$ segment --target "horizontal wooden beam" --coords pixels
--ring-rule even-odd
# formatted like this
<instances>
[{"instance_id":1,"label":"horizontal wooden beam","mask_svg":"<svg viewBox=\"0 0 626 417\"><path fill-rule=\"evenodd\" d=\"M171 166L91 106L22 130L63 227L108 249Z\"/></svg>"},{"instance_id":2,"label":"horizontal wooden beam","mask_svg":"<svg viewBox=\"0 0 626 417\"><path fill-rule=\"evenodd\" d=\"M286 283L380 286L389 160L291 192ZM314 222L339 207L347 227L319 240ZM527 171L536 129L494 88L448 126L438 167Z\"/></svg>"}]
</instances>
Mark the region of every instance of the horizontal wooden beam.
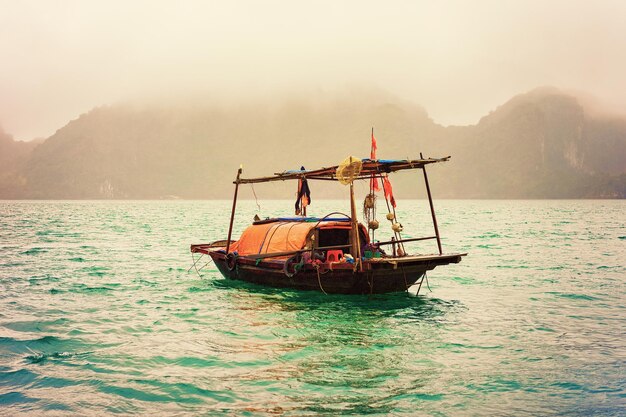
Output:
<instances>
[{"instance_id":1,"label":"horizontal wooden beam","mask_svg":"<svg viewBox=\"0 0 626 417\"><path fill-rule=\"evenodd\" d=\"M352 245L338 245L334 246L330 246L322 247L307 249L303 249L292 251L280 252L261 254L247 255L243 255L239 257L243 258L250 259L255 259L255 260L268 258L285 256L290 255L294 255L300 253L311 251L339 249L350 248Z\"/></svg>"},{"instance_id":2,"label":"horizontal wooden beam","mask_svg":"<svg viewBox=\"0 0 626 417\"><path fill-rule=\"evenodd\" d=\"M375 242L376 245L387 245L401 243L416 241L428 240L437 238L437 236L428 236L430 237L410 238L406 239L394 240L382 242Z\"/></svg>"}]
</instances>

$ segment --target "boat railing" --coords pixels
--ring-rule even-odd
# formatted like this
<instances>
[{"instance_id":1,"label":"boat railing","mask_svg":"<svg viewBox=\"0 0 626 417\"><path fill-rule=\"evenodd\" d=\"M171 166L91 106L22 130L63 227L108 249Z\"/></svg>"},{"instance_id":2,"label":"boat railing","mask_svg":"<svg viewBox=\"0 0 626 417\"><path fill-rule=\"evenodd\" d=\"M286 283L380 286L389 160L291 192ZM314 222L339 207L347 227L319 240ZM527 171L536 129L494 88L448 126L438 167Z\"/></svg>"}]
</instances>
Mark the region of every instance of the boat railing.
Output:
<instances>
[{"instance_id":1,"label":"boat railing","mask_svg":"<svg viewBox=\"0 0 626 417\"><path fill-rule=\"evenodd\" d=\"M374 243L378 246L385 245L391 245L401 243L418 241L434 239L437 239L437 236L430 236L426 237L412 238L393 240L381 242L376 242Z\"/></svg>"}]
</instances>

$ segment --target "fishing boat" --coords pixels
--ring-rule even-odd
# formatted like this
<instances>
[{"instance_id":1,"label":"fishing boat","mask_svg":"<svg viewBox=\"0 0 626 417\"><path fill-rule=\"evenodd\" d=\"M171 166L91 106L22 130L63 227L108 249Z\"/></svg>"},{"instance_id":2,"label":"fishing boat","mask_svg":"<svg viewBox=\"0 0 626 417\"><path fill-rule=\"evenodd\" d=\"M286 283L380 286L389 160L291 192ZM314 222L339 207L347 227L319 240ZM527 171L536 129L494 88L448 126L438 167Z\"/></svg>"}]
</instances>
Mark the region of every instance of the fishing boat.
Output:
<instances>
[{"instance_id":1,"label":"fishing boat","mask_svg":"<svg viewBox=\"0 0 626 417\"><path fill-rule=\"evenodd\" d=\"M195 268L201 256L208 255L224 277L268 286L346 294L368 294L407 291L412 285L418 285L418 295L428 271L440 266L460 262L465 253L443 253L426 167L431 164L449 161L449 157L412 159L384 160L375 158L376 142L372 131L372 147L371 158L361 159L349 156L340 165L312 170L301 169L281 172L270 176L255 178L242 178L242 167L238 170L234 183L235 187L227 239L204 244L191 244L191 250ZM235 241L232 236L238 193L240 185L291 180L298 181L298 197L296 203L296 216L261 219L257 218ZM388 174L403 170L422 170L431 212L434 236L402 238L403 228L396 215L396 204ZM310 217L305 214L310 201L309 181L336 181L349 186L350 214L334 212L321 217ZM389 221L393 235L388 241L375 240L375 234L381 223L376 219L377 193L382 185L386 211L385 219ZM363 203L364 223L358 221L354 189L354 181L370 181L370 190ZM407 254L404 243L435 239L439 253L425 254Z\"/></svg>"}]
</instances>

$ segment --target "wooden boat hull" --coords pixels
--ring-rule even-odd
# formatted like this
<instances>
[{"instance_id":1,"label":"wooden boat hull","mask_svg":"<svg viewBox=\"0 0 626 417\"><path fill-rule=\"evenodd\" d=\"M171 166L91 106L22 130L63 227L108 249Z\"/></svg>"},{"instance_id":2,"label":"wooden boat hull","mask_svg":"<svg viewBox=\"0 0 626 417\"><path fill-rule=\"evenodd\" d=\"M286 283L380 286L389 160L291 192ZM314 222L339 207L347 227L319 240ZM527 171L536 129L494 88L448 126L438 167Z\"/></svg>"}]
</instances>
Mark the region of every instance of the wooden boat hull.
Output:
<instances>
[{"instance_id":1,"label":"wooden boat hull","mask_svg":"<svg viewBox=\"0 0 626 417\"><path fill-rule=\"evenodd\" d=\"M405 291L423 277L424 273L438 266L453 263L458 263L465 254L429 255L399 258L390 258L365 261L363 265L363 271L354 271L351 265L346 263L340 264L320 265L319 270L310 264L303 265L302 270L289 277L284 270L284 260L258 260L241 257L234 262L227 259L223 252L210 251L204 252L211 256L222 275L227 278L274 287L321 291L328 293L347 294L372 294Z\"/></svg>"}]
</instances>

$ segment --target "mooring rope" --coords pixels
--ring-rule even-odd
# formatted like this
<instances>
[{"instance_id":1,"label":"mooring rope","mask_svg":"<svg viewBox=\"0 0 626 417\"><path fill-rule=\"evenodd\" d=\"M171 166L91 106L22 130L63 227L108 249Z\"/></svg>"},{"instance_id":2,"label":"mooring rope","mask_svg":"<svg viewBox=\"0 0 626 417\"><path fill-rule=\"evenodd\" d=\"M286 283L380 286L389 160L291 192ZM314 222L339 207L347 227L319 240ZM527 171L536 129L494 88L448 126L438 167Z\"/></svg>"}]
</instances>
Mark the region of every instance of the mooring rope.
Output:
<instances>
[{"instance_id":1,"label":"mooring rope","mask_svg":"<svg viewBox=\"0 0 626 417\"><path fill-rule=\"evenodd\" d=\"M196 267L197 262L199 262L201 258L205 255L204 254L200 254L202 255L196 260L192 251L191 253L193 265L188 269L187 273L189 273L190 272L192 268Z\"/></svg>"},{"instance_id":2,"label":"mooring rope","mask_svg":"<svg viewBox=\"0 0 626 417\"><path fill-rule=\"evenodd\" d=\"M416 296L418 296L421 289L422 284L423 284L425 273L425 271L420 278L419 283L418 289L416 293Z\"/></svg>"},{"instance_id":3,"label":"mooring rope","mask_svg":"<svg viewBox=\"0 0 626 417\"><path fill-rule=\"evenodd\" d=\"M192 256L193 265L188 269L187 273L189 273L193 267L198 275L201 279L200 271L212 262L214 262L212 258L199 269L197 267L198 262L202 259L205 254L201 254L201 256L197 259L195 259L194 255L193 251L191 254Z\"/></svg>"},{"instance_id":4,"label":"mooring rope","mask_svg":"<svg viewBox=\"0 0 626 417\"><path fill-rule=\"evenodd\" d=\"M318 283L321 291L326 295L328 295L323 288L321 281L321 279L319 269L319 265L314 265L315 268L317 272Z\"/></svg>"},{"instance_id":5,"label":"mooring rope","mask_svg":"<svg viewBox=\"0 0 626 417\"><path fill-rule=\"evenodd\" d=\"M211 259L201 267L198 271L200 271L212 262L213 262L213 259Z\"/></svg>"},{"instance_id":6,"label":"mooring rope","mask_svg":"<svg viewBox=\"0 0 626 417\"><path fill-rule=\"evenodd\" d=\"M372 284L370 280L370 277L369 272L370 271L366 272L366 281L370 289L370 296L372 293Z\"/></svg>"},{"instance_id":7,"label":"mooring rope","mask_svg":"<svg viewBox=\"0 0 626 417\"><path fill-rule=\"evenodd\" d=\"M403 275L406 291L408 292L409 287L407 282L406 275L405 271L402 264L400 264L400 265Z\"/></svg>"}]
</instances>

